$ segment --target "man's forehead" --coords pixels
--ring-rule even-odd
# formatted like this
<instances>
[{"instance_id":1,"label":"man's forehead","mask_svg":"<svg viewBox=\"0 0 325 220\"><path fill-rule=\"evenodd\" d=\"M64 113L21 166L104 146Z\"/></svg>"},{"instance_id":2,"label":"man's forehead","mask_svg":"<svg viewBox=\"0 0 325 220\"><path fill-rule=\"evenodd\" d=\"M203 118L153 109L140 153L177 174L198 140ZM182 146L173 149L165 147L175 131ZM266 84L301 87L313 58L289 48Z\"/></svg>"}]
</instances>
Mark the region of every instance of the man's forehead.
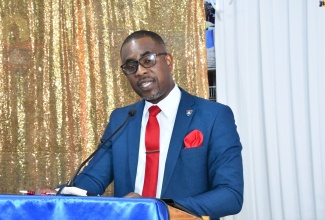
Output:
<instances>
[{"instance_id":1,"label":"man's forehead","mask_svg":"<svg viewBox=\"0 0 325 220\"><path fill-rule=\"evenodd\" d=\"M130 56L142 56L149 53L155 52L156 50L160 50L160 48L161 46L151 38L149 37L145 37L137 39L132 39L132 40L128 42L124 45L123 46L121 50L121 59L126 58Z\"/></svg>"},{"instance_id":2,"label":"man's forehead","mask_svg":"<svg viewBox=\"0 0 325 220\"><path fill-rule=\"evenodd\" d=\"M138 38L130 40L130 41L123 45L122 50L125 49L136 47L145 47L151 45L155 45L157 46L156 42L151 38L149 37L141 37L143 38Z\"/></svg>"}]
</instances>

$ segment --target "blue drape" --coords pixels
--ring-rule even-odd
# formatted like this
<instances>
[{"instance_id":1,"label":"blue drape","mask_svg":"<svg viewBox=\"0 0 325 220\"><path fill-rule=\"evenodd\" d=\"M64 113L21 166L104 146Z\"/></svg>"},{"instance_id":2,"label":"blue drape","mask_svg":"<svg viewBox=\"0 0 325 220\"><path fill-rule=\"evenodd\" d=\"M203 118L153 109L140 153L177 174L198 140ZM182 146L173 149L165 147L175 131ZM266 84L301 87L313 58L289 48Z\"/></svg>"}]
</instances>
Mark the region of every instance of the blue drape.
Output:
<instances>
[{"instance_id":1,"label":"blue drape","mask_svg":"<svg viewBox=\"0 0 325 220\"><path fill-rule=\"evenodd\" d=\"M169 215L167 205L161 201L156 199L132 198L95 197L55 196L34 196L0 195L0 219L22 219L27 220L31 219L35 220L40 219L67 219L71 220L94 219L110 219L155 220L160 220L169 219Z\"/></svg>"}]
</instances>

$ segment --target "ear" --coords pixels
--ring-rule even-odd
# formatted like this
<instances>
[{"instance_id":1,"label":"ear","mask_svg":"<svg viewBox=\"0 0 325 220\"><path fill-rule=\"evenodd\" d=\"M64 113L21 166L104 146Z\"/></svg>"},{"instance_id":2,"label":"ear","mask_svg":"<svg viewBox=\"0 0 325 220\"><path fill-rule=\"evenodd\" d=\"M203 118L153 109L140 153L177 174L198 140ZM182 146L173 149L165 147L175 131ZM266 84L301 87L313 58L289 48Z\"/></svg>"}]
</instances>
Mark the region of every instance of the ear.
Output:
<instances>
[{"instance_id":1,"label":"ear","mask_svg":"<svg viewBox=\"0 0 325 220\"><path fill-rule=\"evenodd\" d=\"M166 56L166 62L171 72L173 69L173 58L172 54L168 53Z\"/></svg>"}]
</instances>

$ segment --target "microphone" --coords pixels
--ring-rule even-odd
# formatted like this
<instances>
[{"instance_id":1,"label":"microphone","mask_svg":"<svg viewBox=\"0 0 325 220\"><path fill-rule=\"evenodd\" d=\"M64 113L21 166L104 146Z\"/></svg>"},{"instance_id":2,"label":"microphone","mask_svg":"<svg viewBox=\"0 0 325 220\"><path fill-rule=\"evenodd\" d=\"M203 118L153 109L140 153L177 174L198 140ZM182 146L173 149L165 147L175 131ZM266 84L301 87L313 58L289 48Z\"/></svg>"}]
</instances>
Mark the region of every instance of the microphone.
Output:
<instances>
[{"instance_id":1,"label":"microphone","mask_svg":"<svg viewBox=\"0 0 325 220\"><path fill-rule=\"evenodd\" d=\"M71 180L70 179L66 185L66 186L61 187L58 192L57 195L60 195L61 192L64 187L69 187L73 186L76 178L80 171L82 167L84 167L87 162L105 145L108 141L112 139L112 138L126 123L129 119L129 118L134 116L136 114L136 110L134 109L130 109L132 110L129 110L127 118L124 121L107 139L103 142L99 144L96 150L86 159L81 163L75 172Z\"/></svg>"}]
</instances>

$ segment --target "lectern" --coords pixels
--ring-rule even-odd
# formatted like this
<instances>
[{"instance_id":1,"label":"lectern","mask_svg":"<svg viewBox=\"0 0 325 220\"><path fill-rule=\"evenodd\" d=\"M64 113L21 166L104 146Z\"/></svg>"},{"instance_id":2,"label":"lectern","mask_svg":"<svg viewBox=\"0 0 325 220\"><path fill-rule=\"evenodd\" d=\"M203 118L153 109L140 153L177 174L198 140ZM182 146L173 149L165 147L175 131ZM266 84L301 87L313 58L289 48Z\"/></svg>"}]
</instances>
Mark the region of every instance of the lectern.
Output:
<instances>
[{"instance_id":1,"label":"lectern","mask_svg":"<svg viewBox=\"0 0 325 220\"><path fill-rule=\"evenodd\" d=\"M200 217L193 215L180 209L178 209L168 205L169 214L170 220L209 220L211 219L207 216L204 216Z\"/></svg>"},{"instance_id":2,"label":"lectern","mask_svg":"<svg viewBox=\"0 0 325 220\"><path fill-rule=\"evenodd\" d=\"M165 220L169 219L174 220L183 220L202 219L202 218L194 216L183 211L167 205L162 201L157 199L135 198L122 198L94 196L95 197L65 196L40 196L34 195L30 196L26 195L0 195L0 219L5 219L18 220L22 219L27 220L45 220L49 219L60 220L64 219L75 220L109 219L130 220Z\"/></svg>"}]
</instances>

